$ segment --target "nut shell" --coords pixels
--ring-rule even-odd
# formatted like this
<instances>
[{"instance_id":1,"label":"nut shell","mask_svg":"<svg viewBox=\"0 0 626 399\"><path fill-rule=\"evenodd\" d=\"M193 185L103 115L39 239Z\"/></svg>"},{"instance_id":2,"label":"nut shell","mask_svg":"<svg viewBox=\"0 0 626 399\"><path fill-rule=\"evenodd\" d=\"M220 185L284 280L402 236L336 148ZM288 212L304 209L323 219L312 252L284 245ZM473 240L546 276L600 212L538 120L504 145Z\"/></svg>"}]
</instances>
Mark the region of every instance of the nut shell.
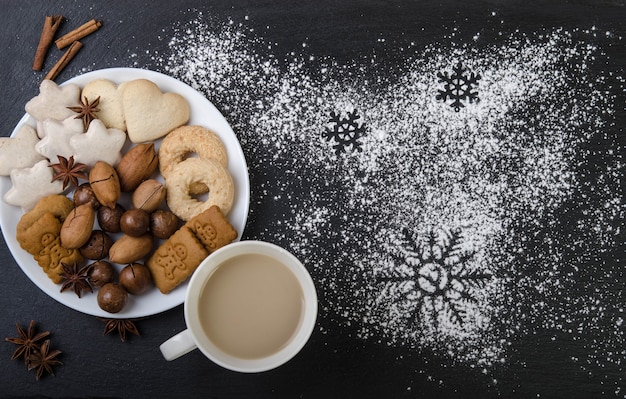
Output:
<instances>
[{"instance_id":1,"label":"nut shell","mask_svg":"<svg viewBox=\"0 0 626 399\"><path fill-rule=\"evenodd\" d=\"M138 237L147 233L149 227L150 221L149 215L146 211L139 209L134 208L126 211L122 215L120 221L120 227L123 233L134 237Z\"/></svg>"},{"instance_id":2,"label":"nut shell","mask_svg":"<svg viewBox=\"0 0 626 399\"><path fill-rule=\"evenodd\" d=\"M109 253L110 248L114 242L108 234L101 230L93 230L88 240L84 245L80 247L80 252L85 258L95 260L99 260L107 257Z\"/></svg>"},{"instance_id":3,"label":"nut shell","mask_svg":"<svg viewBox=\"0 0 626 399\"><path fill-rule=\"evenodd\" d=\"M158 210L150 214L150 230L153 236L160 239L167 239L177 231L179 227L180 219L172 212L168 210Z\"/></svg>"},{"instance_id":4,"label":"nut shell","mask_svg":"<svg viewBox=\"0 0 626 399\"><path fill-rule=\"evenodd\" d=\"M119 280L120 285L126 289L130 295L140 295L146 292L152 285L152 278L148 267L140 263L132 263L132 264L125 266L120 273Z\"/></svg>"},{"instance_id":5,"label":"nut shell","mask_svg":"<svg viewBox=\"0 0 626 399\"><path fill-rule=\"evenodd\" d=\"M158 165L158 157L153 143L144 143L137 145L129 150L122 158L120 162L117 166L117 170L120 182L121 190L125 192L129 192L135 190L143 180L148 179L156 169Z\"/></svg>"},{"instance_id":6,"label":"nut shell","mask_svg":"<svg viewBox=\"0 0 626 399\"><path fill-rule=\"evenodd\" d=\"M98 290L97 300L99 307L110 313L117 313L121 311L127 302L128 294L126 290L123 287L116 283L107 283Z\"/></svg>"},{"instance_id":7,"label":"nut shell","mask_svg":"<svg viewBox=\"0 0 626 399\"><path fill-rule=\"evenodd\" d=\"M132 203L135 208L143 210L150 213L156 210L164 200L166 196L166 189L164 185L155 179L148 179L141 183L132 194Z\"/></svg>"},{"instance_id":8,"label":"nut shell","mask_svg":"<svg viewBox=\"0 0 626 399\"><path fill-rule=\"evenodd\" d=\"M126 210L122 205L118 203L114 208L105 207L101 207L98 209L97 216L98 223L103 230L109 233L117 233L121 232L120 221L122 215Z\"/></svg>"},{"instance_id":9,"label":"nut shell","mask_svg":"<svg viewBox=\"0 0 626 399\"><path fill-rule=\"evenodd\" d=\"M90 204L86 203L75 208L68 214L61 228L60 235L61 244L64 248L71 249L77 249L83 246L89 239L93 228L95 217L95 212Z\"/></svg>"},{"instance_id":10,"label":"nut shell","mask_svg":"<svg viewBox=\"0 0 626 399\"><path fill-rule=\"evenodd\" d=\"M98 209L101 205L94 193L89 183L83 183L75 190L73 196L73 200L76 207L85 203L90 203L94 209Z\"/></svg>"},{"instance_id":11,"label":"nut shell","mask_svg":"<svg viewBox=\"0 0 626 399\"><path fill-rule=\"evenodd\" d=\"M153 239L150 234L146 234L139 237L135 237L127 235L124 235L113 244L109 251L109 260L114 263L125 264L136 262L148 255L152 249L153 245Z\"/></svg>"},{"instance_id":12,"label":"nut shell","mask_svg":"<svg viewBox=\"0 0 626 399\"><path fill-rule=\"evenodd\" d=\"M91 168L89 175L89 182L96 197L102 205L110 208L114 208L121 195L120 182L116 170L109 164L103 161L99 161Z\"/></svg>"},{"instance_id":13,"label":"nut shell","mask_svg":"<svg viewBox=\"0 0 626 399\"><path fill-rule=\"evenodd\" d=\"M106 284L114 281L116 275L116 271L112 264L108 262L103 260L99 260L91 264L89 269L88 278L89 282L93 287L97 288L101 288Z\"/></svg>"}]
</instances>

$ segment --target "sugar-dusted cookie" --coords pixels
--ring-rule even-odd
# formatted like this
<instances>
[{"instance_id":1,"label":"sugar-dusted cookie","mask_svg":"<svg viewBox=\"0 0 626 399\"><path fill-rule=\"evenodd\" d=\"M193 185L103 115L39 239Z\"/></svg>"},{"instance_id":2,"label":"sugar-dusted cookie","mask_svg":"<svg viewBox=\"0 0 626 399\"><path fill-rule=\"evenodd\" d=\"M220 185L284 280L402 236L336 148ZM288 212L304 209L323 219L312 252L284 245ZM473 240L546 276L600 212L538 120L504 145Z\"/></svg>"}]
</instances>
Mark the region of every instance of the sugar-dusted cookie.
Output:
<instances>
[{"instance_id":1,"label":"sugar-dusted cookie","mask_svg":"<svg viewBox=\"0 0 626 399\"><path fill-rule=\"evenodd\" d=\"M199 158L213 159L219 162L224 167L228 167L228 158L225 146L219 137L209 129L202 126L194 126L186 125L177 128L167 134L163 140L159 149L159 167L162 175L166 177L173 166L185 159L189 154L196 154Z\"/></svg>"},{"instance_id":2,"label":"sugar-dusted cookie","mask_svg":"<svg viewBox=\"0 0 626 399\"><path fill-rule=\"evenodd\" d=\"M35 150L35 145L39 142L39 138L34 128L31 125L23 124L13 138L5 137L0 138L0 175L8 176L13 169L26 168L32 167L37 162L46 158Z\"/></svg>"},{"instance_id":3,"label":"sugar-dusted cookie","mask_svg":"<svg viewBox=\"0 0 626 399\"><path fill-rule=\"evenodd\" d=\"M186 224L210 253L232 242L238 236L237 232L217 206L211 206L211 207L189 220Z\"/></svg>"},{"instance_id":4,"label":"sugar-dusted cookie","mask_svg":"<svg viewBox=\"0 0 626 399\"><path fill-rule=\"evenodd\" d=\"M74 135L70 137L69 142L70 146L73 150L75 162L83 163L90 167L94 166L98 161L103 161L113 166L118 164L122 157L121 151L126 141L126 133L121 130L114 128L107 128L101 120L95 119L90 124L86 133Z\"/></svg>"},{"instance_id":5,"label":"sugar-dusted cookie","mask_svg":"<svg viewBox=\"0 0 626 399\"><path fill-rule=\"evenodd\" d=\"M74 154L74 150L70 145L70 138L79 134L83 134L83 124L81 120L73 117L69 117L61 121L50 119L44 120L41 124L41 131L40 135L42 138L35 146L36 151L47 158L52 162L56 162L58 155L68 158Z\"/></svg>"},{"instance_id":6,"label":"sugar-dusted cookie","mask_svg":"<svg viewBox=\"0 0 626 399\"><path fill-rule=\"evenodd\" d=\"M54 176L53 170L47 161L43 160L35 164L32 168L16 169L12 171L10 175L12 183L12 187L7 191L4 197L5 202L11 205L19 206L25 211L31 210L41 198L45 197L52 194L60 194L63 190L63 183L59 180L52 180Z\"/></svg>"},{"instance_id":7,"label":"sugar-dusted cookie","mask_svg":"<svg viewBox=\"0 0 626 399\"><path fill-rule=\"evenodd\" d=\"M216 204L224 214L228 214L234 201L234 185L232 177L226 169L218 162L212 159L188 158L172 167L166 179L167 196L166 200L169 207L179 218L186 221ZM208 197L205 201L198 201L190 192L193 183L202 183L209 188Z\"/></svg>"},{"instance_id":8,"label":"sugar-dusted cookie","mask_svg":"<svg viewBox=\"0 0 626 399\"><path fill-rule=\"evenodd\" d=\"M67 107L79 106L80 87L75 84L67 84L59 87L53 80L44 79L40 85L40 93L25 104L25 111L37 120L42 121L46 119L51 119L62 120L72 116L78 115Z\"/></svg>"},{"instance_id":9,"label":"sugar-dusted cookie","mask_svg":"<svg viewBox=\"0 0 626 399\"><path fill-rule=\"evenodd\" d=\"M122 94L122 103L128 136L132 142L139 143L159 139L172 130L188 122L190 115L190 107L185 98L176 93L163 93L154 82L144 79L138 79L126 82L121 86Z\"/></svg>"},{"instance_id":10,"label":"sugar-dusted cookie","mask_svg":"<svg viewBox=\"0 0 626 399\"><path fill-rule=\"evenodd\" d=\"M209 253L199 241L188 227L183 226L158 248L148 260L146 264L149 268L155 284L163 294L167 294L184 281L191 275L202 261Z\"/></svg>"},{"instance_id":11,"label":"sugar-dusted cookie","mask_svg":"<svg viewBox=\"0 0 626 399\"><path fill-rule=\"evenodd\" d=\"M99 98L97 117L103 122L106 127L126 131L126 126L124 114L122 106L121 95L121 88L118 88L118 85L111 81L106 79L96 79L86 84L82 91L81 96L91 99Z\"/></svg>"}]
</instances>

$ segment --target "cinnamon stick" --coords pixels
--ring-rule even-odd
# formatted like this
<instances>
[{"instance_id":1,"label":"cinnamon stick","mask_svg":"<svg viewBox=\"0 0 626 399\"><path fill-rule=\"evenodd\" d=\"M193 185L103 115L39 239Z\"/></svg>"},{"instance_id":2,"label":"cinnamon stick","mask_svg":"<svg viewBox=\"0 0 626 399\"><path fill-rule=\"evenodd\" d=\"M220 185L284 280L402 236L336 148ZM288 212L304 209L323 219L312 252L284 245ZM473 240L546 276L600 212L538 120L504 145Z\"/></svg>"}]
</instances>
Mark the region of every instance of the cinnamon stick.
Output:
<instances>
[{"instance_id":1,"label":"cinnamon stick","mask_svg":"<svg viewBox=\"0 0 626 399\"><path fill-rule=\"evenodd\" d=\"M36 71L41 71L48 51L53 42L55 34L63 20L63 16L59 15L55 15L51 16L46 16L38 45L36 51L33 63L32 69Z\"/></svg>"},{"instance_id":2,"label":"cinnamon stick","mask_svg":"<svg viewBox=\"0 0 626 399\"><path fill-rule=\"evenodd\" d=\"M45 79L55 80L60 73L69 63L83 46L81 42L75 41L71 45L48 73L45 77Z\"/></svg>"},{"instance_id":3,"label":"cinnamon stick","mask_svg":"<svg viewBox=\"0 0 626 399\"><path fill-rule=\"evenodd\" d=\"M67 46L77 41L98 30L102 25L102 21L93 19L71 31L57 39L55 43L58 49L62 49Z\"/></svg>"}]
</instances>

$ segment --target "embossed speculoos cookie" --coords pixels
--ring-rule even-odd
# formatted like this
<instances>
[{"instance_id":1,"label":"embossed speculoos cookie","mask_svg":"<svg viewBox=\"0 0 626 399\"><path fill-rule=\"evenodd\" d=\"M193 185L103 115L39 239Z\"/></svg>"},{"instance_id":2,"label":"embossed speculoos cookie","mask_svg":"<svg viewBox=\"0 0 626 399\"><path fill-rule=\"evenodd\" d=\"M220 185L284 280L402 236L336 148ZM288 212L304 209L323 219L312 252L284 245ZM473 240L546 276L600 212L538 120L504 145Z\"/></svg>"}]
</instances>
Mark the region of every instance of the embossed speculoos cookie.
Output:
<instances>
[{"instance_id":1,"label":"embossed speculoos cookie","mask_svg":"<svg viewBox=\"0 0 626 399\"><path fill-rule=\"evenodd\" d=\"M22 215L16 226L16 237L19 242L25 239L24 235L27 229L31 227L36 222L46 213L50 213L62 223L74 207L73 202L64 195L57 194L44 197L37 202L33 209Z\"/></svg>"},{"instance_id":2,"label":"embossed speculoos cookie","mask_svg":"<svg viewBox=\"0 0 626 399\"><path fill-rule=\"evenodd\" d=\"M46 212L17 236L18 241L21 247L33 256L35 260L42 268L45 273L54 283L58 283L62 282L61 274L63 273L62 262L70 265L82 262L83 258L78 249L74 249L70 250L62 247L60 239L61 222L55 215L50 212Z\"/></svg>"},{"instance_id":3,"label":"embossed speculoos cookie","mask_svg":"<svg viewBox=\"0 0 626 399\"><path fill-rule=\"evenodd\" d=\"M188 278L202 261L209 253L188 227L183 226L154 252L146 264L149 268L155 284L160 291L165 294L168 293Z\"/></svg>"},{"instance_id":4,"label":"embossed speculoos cookie","mask_svg":"<svg viewBox=\"0 0 626 399\"><path fill-rule=\"evenodd\" d=\"M62 282L61 274L63 271L61 263L73 264L75 262L82 262L83 258L78 250L69 250L62 247L60 241L60 232L63 221L74 207L73 202L63 195L50 195L39 200L33 209L23 214L16 226L16 238L21 247L30 254L54 283Z\"/></svg>"},{"instance_id":5,"label":"embossed speculoos cookie","mask_svg":"<svg viewBox=\"0 0 626 399\"><path fill-rule=\"evenodd\" d=\"M195 235L202 243L206 249L212 252L224 246L233 241L237 237L238 233L221 211L219 207L214 205L208 209L188 221L186 225L190 228Z\"/></svg>"}]
</instances>

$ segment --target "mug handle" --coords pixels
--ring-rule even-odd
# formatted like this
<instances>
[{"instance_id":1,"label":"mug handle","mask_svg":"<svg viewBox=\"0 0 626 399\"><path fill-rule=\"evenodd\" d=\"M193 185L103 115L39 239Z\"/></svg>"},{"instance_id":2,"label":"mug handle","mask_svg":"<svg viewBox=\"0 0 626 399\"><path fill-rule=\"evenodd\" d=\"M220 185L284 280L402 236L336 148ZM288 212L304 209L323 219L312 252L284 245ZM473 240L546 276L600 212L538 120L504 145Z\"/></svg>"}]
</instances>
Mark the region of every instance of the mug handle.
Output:
<instances>
[{"instance_id":1,"label":"mug handle","mask_svg":"<svg viewBox=\"0 0 626 399\"><path fill-rule=\"evenodd\" d=\"M166 360L171 361L176 359L188 353L197 348L197 346L193 338L189 329L186 329L161 344L160 349L162 354Z\"/></svg>"}]
</instances>

